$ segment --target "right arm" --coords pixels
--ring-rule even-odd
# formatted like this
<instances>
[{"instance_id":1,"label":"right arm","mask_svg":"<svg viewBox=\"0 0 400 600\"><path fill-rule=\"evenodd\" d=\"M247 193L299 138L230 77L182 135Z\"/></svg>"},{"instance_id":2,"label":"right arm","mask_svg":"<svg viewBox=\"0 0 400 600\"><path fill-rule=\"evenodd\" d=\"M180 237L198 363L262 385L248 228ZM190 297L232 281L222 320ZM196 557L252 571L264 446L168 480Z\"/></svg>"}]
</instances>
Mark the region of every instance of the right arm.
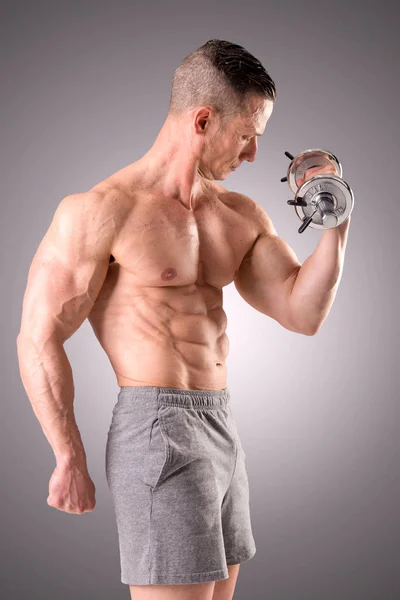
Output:
<instances>
[{"instance_id":1,"label":"right arm","mask_svg":"<svg viewBox=\"0 0 400 600\"><path fill-rule=\"evenodd\" d=\"M104 198L93 192L69 195L61 201L56 210L49 228L39 245L29 270L26 290L24 296L20 330L17 340L17 350L21 379L35 414L59 464L77 460L86 466L86 456L73 412L74 388L72 370L63 346L66 340L79 328L90 312L106 277L115 229L115 221L107 212Z\"/></svg>"}]
</instances>

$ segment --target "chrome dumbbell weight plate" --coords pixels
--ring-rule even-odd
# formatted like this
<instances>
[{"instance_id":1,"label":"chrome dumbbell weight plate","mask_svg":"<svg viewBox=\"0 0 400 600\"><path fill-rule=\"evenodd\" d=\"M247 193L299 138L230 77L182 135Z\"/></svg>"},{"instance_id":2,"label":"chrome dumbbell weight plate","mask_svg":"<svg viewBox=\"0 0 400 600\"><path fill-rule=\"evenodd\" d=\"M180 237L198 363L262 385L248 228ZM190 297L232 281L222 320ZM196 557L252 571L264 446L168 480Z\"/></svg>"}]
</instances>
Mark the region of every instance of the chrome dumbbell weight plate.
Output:
<instances>
[{"instance_id":1,"label":"chrome dumbbell weight plate","mask_svg":"<svg viewBox=\"0 0 400 600\"><path fill-rule=\"evenodd\" d=\"M316 229L328 229L336 227L346 220L353 208L354 202L354 195L349 185L338 176L330 175L317 175L305 182L297 191L293 203L297 215L302 220L305 227L301 226L298 233L302 233L307 225Z\"/></svg>"},{"instance_id":2,"label":"chrome dumbbell weight plate","mask_svg":"<svg viewBox=\"0 0 400 600\"><path fill-rule=\"evenodd\" d=\"M303 179L306 171L312 167L323 166L328 164L333 166L335 169L335 175L341 178L342 176L342 167L337 157L327 150L319 149L309 149L294 157L288 168L287 178L283 178L282 182L288 180L288 184L293 193L296 193L299 187L299 181Z\"/></svg>"}]
</instances>

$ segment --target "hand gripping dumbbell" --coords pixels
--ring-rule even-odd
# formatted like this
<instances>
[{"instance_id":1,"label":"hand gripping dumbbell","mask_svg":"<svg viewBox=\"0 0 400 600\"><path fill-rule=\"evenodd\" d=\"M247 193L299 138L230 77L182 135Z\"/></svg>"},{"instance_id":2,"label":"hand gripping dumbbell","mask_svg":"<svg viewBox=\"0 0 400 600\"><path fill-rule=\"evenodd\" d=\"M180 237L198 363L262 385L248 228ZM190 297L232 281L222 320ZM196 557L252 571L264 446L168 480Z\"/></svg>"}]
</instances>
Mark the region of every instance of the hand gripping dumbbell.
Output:
<instances>
[{"instance_id":1,"label":"hand gripping dumbbell","mask_svg":"<svg viewBox=\"0 0 400 600\"><path fill-rule=\"evenodd\" d=\"M320 149L308 149L295 157L288 152L284 154L291 160L286 177L282 178L281 182L288 182L290 188L295 194L294 200L288 200L288 204L294 206L296 213L302 222L298 232L301 233L309 226L316 229L330 229L338 226L347 219L353 209L354 203L354 196L350 187L342 178L342 167L338 160L331 152ZM299 187L299 181L304 178L305 172L313 167L328 165L335 167L336 175L321 174L313 177L306 181Z\"/></svg>"}]
</instances>

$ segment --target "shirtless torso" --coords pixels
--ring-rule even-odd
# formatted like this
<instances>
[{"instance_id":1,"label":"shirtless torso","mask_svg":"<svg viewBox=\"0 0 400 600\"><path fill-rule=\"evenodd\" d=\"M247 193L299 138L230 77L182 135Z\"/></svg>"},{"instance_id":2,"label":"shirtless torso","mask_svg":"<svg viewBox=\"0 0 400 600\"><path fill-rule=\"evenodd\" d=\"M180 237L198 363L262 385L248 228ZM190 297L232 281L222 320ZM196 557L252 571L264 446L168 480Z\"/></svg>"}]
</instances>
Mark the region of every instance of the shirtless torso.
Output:
<instances>
[{"instance_id":1,"label":"shirtless torso","mask_svg":"<svg viewBox=\"0 0 400 600\"><path fill-rule=\"evenodd\" d=\"M129 190L122 170L96 186L92 189L118 197L118 209L124 212L122 224L113 245L107 276L88 318L96 336L107 355L115 372L119 386L157 386L184 389L222 389L226 387L226 360L230 343L226 334L227 318L223 308L223 288L232 282L243 258L253 245L258 235L258 226L252 209L255 203L245 196L227 190L214 181L204 180L204 197L190 210L176 199L160 197L142 183L140 166L134 166L134 181L136 185L132 186L132 164L130 168Z\"/></svg>"}]
</instances>

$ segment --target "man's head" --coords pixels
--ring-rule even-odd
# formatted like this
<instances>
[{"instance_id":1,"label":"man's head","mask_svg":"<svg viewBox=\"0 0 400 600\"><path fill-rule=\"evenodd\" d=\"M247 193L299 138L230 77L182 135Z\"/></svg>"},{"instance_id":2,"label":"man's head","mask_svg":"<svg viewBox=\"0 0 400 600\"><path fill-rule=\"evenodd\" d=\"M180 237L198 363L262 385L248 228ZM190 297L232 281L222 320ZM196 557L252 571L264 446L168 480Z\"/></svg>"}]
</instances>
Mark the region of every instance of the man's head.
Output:
<instances>
[{"instance_id":1,"label":"man's head","mask_svg":"<svg viewBox=\"0 0 400 600\"><path fill-rule=\"evenodd\" d=\"M257 135L261 135L271 114L276 96L275 84L262 65L257 59L241 46L226 41L213 39L209 41L186 57L176 69L173 79L168 117L172 118L178 124L182 135L189 135L191 149L199 158L199 170L207 179L224 179L230 172L232 167L238 167L244 160L253 161L257 150Z\"/></svg>"}]
</instances>

